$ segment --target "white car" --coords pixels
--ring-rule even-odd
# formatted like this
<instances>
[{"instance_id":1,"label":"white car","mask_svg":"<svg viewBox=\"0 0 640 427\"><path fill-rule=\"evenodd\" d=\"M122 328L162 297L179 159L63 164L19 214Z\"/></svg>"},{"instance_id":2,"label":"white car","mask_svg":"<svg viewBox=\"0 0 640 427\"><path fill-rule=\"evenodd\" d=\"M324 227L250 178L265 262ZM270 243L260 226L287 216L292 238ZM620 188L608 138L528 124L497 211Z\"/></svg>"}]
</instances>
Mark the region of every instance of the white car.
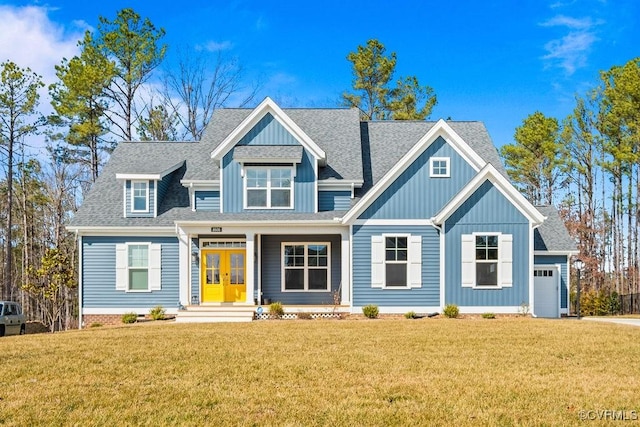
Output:
<instances>
[{"instance_id":1,"label":"white car","mask_svg":"<svg viewBox=\"0 0 640 427\"><path fill-rule=\"evenodd\" d=\"M6 301L0 301L0 336L11 335L25 334L26 328L25 317L22 312L20 305L14 302Z\"/></svg>"}]
</instances>

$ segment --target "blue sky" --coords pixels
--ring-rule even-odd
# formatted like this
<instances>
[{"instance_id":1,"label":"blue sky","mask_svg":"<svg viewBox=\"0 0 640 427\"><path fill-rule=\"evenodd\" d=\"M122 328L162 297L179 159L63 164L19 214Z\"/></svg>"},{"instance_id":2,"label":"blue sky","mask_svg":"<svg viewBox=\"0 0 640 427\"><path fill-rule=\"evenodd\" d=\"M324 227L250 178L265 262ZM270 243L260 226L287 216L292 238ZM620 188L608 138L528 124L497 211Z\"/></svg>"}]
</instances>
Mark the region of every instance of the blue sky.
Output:
<instances>
[{"instance_id":1,"label":"blue sky","mask_svg":"<svg viewBox=\"0 0 640 427\"><path fill-rule=\"evenodd\" d=\"M325 0L321 2L282 1L135 1L0 1L0 61L10 59L22 66L29 66L51 83L54 75L53 67L64 56L70 57L77 52L76 43L85 29L95 27L100 15L113 19L117 10L128 6L166 30L165 40L170 49L165 66L170 66L175 59L176 48L218 51L237 57L251 79L260 78L263 83L260 99L268 95L285 107L330 107L339 105L341 92L350 88L352 76L346 55L371 38L377 38L398 56L396 76L416 75L422 84L433 86L439 101L431 117L484 121L497 146L512 142L514 130L526 116L536 111L561 119L572 111L575 93L581 94L598 83L598 72L640 56L640 2L633 0L466 1L405 1L398 5L385 1Z\"/></svg>"}]
</instances>

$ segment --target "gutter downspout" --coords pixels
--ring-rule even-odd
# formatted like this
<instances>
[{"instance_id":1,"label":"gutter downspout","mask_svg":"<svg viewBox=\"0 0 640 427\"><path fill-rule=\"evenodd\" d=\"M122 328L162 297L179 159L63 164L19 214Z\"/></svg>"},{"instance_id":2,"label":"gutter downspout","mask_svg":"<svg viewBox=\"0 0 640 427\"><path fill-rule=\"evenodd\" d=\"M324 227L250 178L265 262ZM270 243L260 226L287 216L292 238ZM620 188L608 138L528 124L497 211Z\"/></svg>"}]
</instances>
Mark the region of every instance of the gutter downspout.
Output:
<instances>
[{"instance_id":1,"label":"gutter downspout","mask_svg":"<svg viewBox=\"0 0 640 427\"><path fill-rule=\"evenodd\" d=\"M440 248L440 255L439 259L440 271L439 278L440 284L439 288L440 296L440 307L443 311L445 304L445 261L446 263L445 254L445 244L444 223L442 226L438 226L434 220L434 217L431 218L432 226L439 232Z\"/></svg>"},{"instance_id":2,"label":"gutter downspout","mask_svg":"<svg viewBox=\"0 0 640 427\"><path fill-rule=\"evenodd\" d=\"M78 316L79 325L79 329L83 329L83 297L82 268L83 259L82 242L82 237L77 229L76 232L76 238L78 242L78 296L79 312Z\"/></svg>"}]
</instances>

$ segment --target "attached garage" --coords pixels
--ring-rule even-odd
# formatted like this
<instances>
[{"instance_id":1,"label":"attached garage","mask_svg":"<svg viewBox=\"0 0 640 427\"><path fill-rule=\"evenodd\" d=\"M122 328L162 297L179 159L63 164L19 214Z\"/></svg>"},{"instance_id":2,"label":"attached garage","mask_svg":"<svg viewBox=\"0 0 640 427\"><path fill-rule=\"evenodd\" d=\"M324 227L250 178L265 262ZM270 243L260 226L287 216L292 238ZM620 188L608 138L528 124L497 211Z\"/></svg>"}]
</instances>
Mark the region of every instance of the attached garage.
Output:
<instances>
[{"instance_id":1,"label":"attached garage","mask_svg":"<svg viewBox=\"0 0 640 427\"><path fill-rule=\"evenodd\" d=\"M534 266L534 315L538 317L549 318L556 318L560 317L560 268L557 266Z\"/></svg>"}]
</instances>

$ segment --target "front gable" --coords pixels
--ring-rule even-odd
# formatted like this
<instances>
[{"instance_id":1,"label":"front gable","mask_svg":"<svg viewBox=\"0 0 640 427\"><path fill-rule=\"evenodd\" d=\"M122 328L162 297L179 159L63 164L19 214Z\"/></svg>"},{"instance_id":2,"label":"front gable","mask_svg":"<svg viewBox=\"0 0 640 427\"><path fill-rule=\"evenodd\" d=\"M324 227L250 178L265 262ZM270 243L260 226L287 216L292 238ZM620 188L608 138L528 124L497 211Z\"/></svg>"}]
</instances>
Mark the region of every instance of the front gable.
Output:
<instances>
[{"instance_id":1,"label":"front gable","mask_svg":"<svg viewBox=\"0 0 640 427\"><path fill-rule=\"evenodd\" d=\"M434 215L476 174L476 170L442 136L438 136L382 193L379 197L374 200L358 218L362 220L377 219L419 219L430 218ZM434 173L434 160L444 166L441 174Z\"/></svg>"},{"instance_id":2,"label":"front gable","mask_svg":"<svg viewBox=\"0 0 640 427\"><path fill-rule=\"evenodd\" d=\"M326 154L293 120L268 97L250 113L211 153L212 159L219 161L234 145L248 145L252 143L256 145L293 145L293 139L301 145L322 165L326 164ZM265 144L269 137L283 137L285 142L275 141Z\"/></svg>"},{"instance_id":3,"label":"front gable","mask_svg":"<svg viewBox=\"0 0 640 427\"><path fill-rule=\"evenodd\" d=\"M482 305L494 307L516 307L529 301L532 259L531 248L531 227L530 220L490 179L484 179L451 213L441 225L443 230L444 264L445 303L466 307ZM496 283L492 285L485 285L477 275L477 259L492 260L489 256L478 258L478 237L490 236L494 237L496 256L493 271Z\"/></svg>"},{"instance_id":4,"label":"front gable","mask_svg":"<svg viewBox=\"0 0 640 427\"><path fill-rule=\"evenodd\" d=\"M211 153L212 158L220 162L221 176L221 211L226 213L251 211L252 212L275 212L279 211L318 212L317 179L319 166L326 163L326 156L323 150L268 97L242 121Z\"/></svg>"},{"instance_id":5,"label":"front gable","mask_svg":"<svg viewBox=\"0 0 640 427\"><path fill-rule=\"evenodd\" d=\"M479 173L474 176L440 211L432 218L433 224L442 224L464 204L480 188L489 182L495 190L499 192L510 205L512 207L516 209L533 225L538 225L542 224L545 218L515 187L490 164L486 164Z\"/></svg>"},{"instance_id":6,"label":"front gable","mask_svg":"<svg viewBox=\"0 0 640 427\"><path fill-rule=\"evenodd\" d=\"M365 211L381 198L383 204L387 204L383 194L390 189L386 196L391 197L397 188L390 188L394 186L399 187L409 182L405 196L399 194L398 198L407 197L413 191L417 191L424 186L420 179L423 173L425 179L431 175L431 166L428 159L436 157L454 159L448 163L450 167L456 166L468 172L462 174L471 175L480 170L486 163L442 118L418 140L412 147L353 207L343 218L343 223L350 223L359 218L366 219L380 208L375 206L365 215ZM384 216L392 214L397 218L410 218L420 213L411 211L415 208L406 208L413 205L415 199L410 198L406 207L389 205L389 211L379 214ZM464 177L455 178L448 184L438 184L437 186L450 188L443 189L443 193L447 192L452 197L451 191L453 187L461 187L457 180L463 181ZM423 210L435 212L442 206L427 206L426 202L422 206ZM419 169L421 173L412 184L408 178L416 175ZM444 195L434 196L437 200L444 199ZM439 151L442 156L435 156ZM435 178L444 180L449 178ZM468 166L462 166L464 162ZM404 176L405 180L399 179ZM455 172L449 176L454 176Z\"/></svg>"},{"instance_id":7,"label":"front gable","mask_svg":"<svg viewBox=\"0 0 640 427\"><path fill-rule=\"evenodd\" d=\"M249 131L245 133L235 145L240 146L259 145L257 146L270 145L301 145L300 141L291 133L268 111Z\"/></svg>"}]
</instances>

